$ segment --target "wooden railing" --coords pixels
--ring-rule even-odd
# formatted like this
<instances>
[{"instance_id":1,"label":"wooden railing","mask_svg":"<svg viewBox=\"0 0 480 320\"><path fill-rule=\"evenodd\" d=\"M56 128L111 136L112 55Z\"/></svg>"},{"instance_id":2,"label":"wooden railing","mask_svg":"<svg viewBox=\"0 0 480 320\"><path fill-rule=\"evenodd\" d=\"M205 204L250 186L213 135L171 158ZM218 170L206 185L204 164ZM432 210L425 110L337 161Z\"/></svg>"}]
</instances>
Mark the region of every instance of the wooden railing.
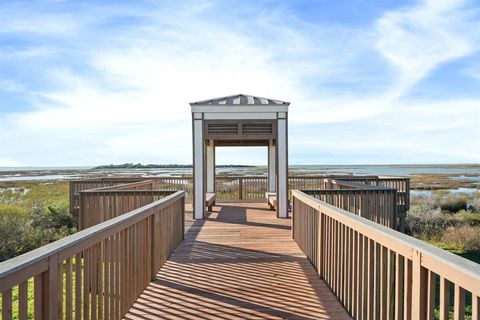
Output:
<instances>
[{"instance_id":1,"label":"wooden railing","mask_svg":"<svg viewBox=\"0 0 480 320\"><path fill-rule=\"evenodd\" d=\"M289 190L299 189L303 190L307 189L311 190L330 189L327 181L334 181L338 184L343 183L354 184L356 187L344 187L344 189L361 188L362 185L366 185L397 189L397 216L403 221L410 204L409 196L410 190L410 183L408 178L392 177L362 176L291 176L288 178ZM144 181L146 179L150 180L154 183L152 189L169 191L186 190L186 201L192 201L193 180L191 176L184 177L155 177L143 178L133 177L121 178L104 178L92 180L76 180L70 182L70 196L71 212L78 215L79 201L79 192L85 190L131 183ZM267 189L267 177L263 176L218 176L216 179L216 191L217 201L228 200L255 200L264 201Z\"/></svg>"},{"instance_id":2,"label":"wooden railing","mask_svg":"<svg viewBox=\"0 0 480 320\"><path fill-rule=\"evenodd\" d=\"M98 178L94 179L89 179L75 180L69 181L69 188L70 210L71 214L78 214L79 200L79 192L84 190L95 189L106 187L136 182L144 181L147 178ZM176 189L179 190L184 190L182 189Z\"/></svg>"},{"instance_id":3,"label":"wooden railing","mask_svg":"<svg viewBox=\"0 0 480 320\"><path fill-rule=\"evenodd\" d=\"M29 315L36 319L121 319L180 242L184 235L184 215L185 191L179 191L164 198L76 233L72 235L12 259L0 263L0 291L2 295L2 319L12 319L12 309L18 310L18 319L26 319ZM33 309L28 308L33 299ZM28 293L33 289L33 297ZM11 298L18 295L18 299Z\"/></svg>"},{"instance_id":4,"label":"wooden railing","mask_svg":"<svg viewBox=\"0 0 480 320\"><path fill-rule=\"evenodd\" d=\"M389 177L385 176L375 177L347 177L335 177L334 180L353 183L370 185L375 186L379 186L389 188L393 188L397 190L397 203L398 209L400 213L405 213L410 207L410 179L403 177Z\"/></svg>"},{"instance_id":5,"label":"wooden railing","mask_svg":"<svg viewBox=\"0 0 480 320\"><path fill-rule=\"evenodd\" d=\"M393 229L400 230L404 230L403 221L397 218L397 195L395 189L379 187L370 187L363 189L338 189L316 190L301 190L305 193L315 198L337 207L368 219Z\"/></svg>"},{"instance_id":6,"label":"wooden railing","mask_svg":"<svg viewBox=\"0 0 480 320\"><path fill-rule=\"evenodd\" d=\"M156 190L128 190L97 189L80 191L79 225L80 229L84 229L138 208L161 199L166 196L174 193L174 191Z\"/></svg>"},{"instance_id":7,"label":"wooden railing","mask_svg":"<svg viewBox=\"0 0 480 320\"><path fill-rule=\"evenodd\" d=\"M449 319L449 311L453 306L453 315L455 319L463 319L471 307L472 319L480 319L480 265L361 217L321 201L298 190L292 192L293 200L292 236L327 284L353 318L358 319L434 319L434 314L438 313L441 320Z\"/></svg>"}]
</instances>

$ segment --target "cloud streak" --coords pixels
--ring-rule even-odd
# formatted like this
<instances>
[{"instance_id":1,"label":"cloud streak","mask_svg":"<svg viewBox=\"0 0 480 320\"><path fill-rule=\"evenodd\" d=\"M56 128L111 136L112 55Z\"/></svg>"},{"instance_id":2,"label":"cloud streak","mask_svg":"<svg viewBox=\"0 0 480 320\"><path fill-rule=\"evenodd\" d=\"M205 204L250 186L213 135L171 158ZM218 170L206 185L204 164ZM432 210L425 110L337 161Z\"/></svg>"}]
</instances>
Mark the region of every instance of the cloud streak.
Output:
<instances>
[{"instance_id":1,"label":"cloud streak","mask_svg":"<svg viewBox=\"0 0 480 320\"><path fill-rule=\"evenodd\" d=\"M6 163L20 163L28 165L79 165L130 161L189 163L191 158L190 116L188 102L240 92L292 101L290 124L291 129L292 163L317 163L401 162L434 162L448 153L441 148L445 143L456 152L447 158L456 162L480 161L475 154L459 149L471 147L472 139L480 138L480 132L471 122L478 118L476 108L480 100L458 101L418 101L409 96L410 90L447 62L477 55L479 22L476 11L462 1L423 1L411 7L388 10L379 18L372 16L371 24L357 27L308 21L285 6L268 7L262 2L237 7L235 11L226 10L222 1L146 3L144 7L121 5L111 8L95 3L76 5L75 10L63 4L51 11L40 5L26 7L12 19L2 19L21 9L16 5L0 5L1 28L0 46L12 54L0 54L0 66L9 72L0 79L0 97L12 98L13 92L20 94L30 110L12 111L12 105L0 106L0 157ZM375 158L364 153L381 153L388 149L390 157L379 155ZM235 159L234 152L225 151L225 159ZM452 137L466 141L459 145ZM35 31L28 21L36 21ZM9 62L14 60L17 64L14 69ZM392 150L391 140L398 142ZM255 153L261 163L264 158Z\"/></svg>"}]
</instances>

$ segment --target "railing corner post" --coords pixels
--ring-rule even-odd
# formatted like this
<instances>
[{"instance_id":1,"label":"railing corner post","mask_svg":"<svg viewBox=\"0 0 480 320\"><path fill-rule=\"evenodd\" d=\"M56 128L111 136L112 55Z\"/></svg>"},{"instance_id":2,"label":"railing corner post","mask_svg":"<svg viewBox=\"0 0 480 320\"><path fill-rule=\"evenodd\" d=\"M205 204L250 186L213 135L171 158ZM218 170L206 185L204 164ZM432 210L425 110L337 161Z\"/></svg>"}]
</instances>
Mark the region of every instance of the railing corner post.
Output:
<instances>
[{"instance_id":1,"label":"railing corner post","mask_svg":"<svg viewBox=\"0 0 480 320\"><path fill-rule=\"evenodd\" d=\"M242 200L243 198L243 178L239 178L239 199Z\"/></svg>"},{"instance_id":2,"label":"railing corner post","mask_svg":"<svg viewBox=\"0 0 480 320\"><path fill-rule=\"evenodd\" d=\"M318 258L317 267L318 275L320 279L323 279L324 274L323 273L323 262L324 258L323 241L324 236L323 221L323 214L321 209L319 206L318 211Z\"/></svg>"},{"instance_id":3,"label":"railing corner post","mask_svg":"<svg viewBox=\"0 0 480 320\"><path fill-rule=\"evenodd\" d=\"M51 319L53 320L58 319L58 301L59 291L58 293L59 286L58 281L59 270L58 259L58 255L54 254L48 258L48 269L42 273L42 301L41 300L42 306L41 308L42 312L42 319Z\"/></svg>"},{"instance_id":4,"label":"railing corner post","mask_svg":"<svg viewBox=\"0 0 480 320\"><path fill-rule=\"evenodd\" d=\"M151 273L150 277L152 281L155 280L157 271L157 254L158 248L156 248L157 241L156 222L156 213L155 213L151 215L151 265Z\"/></svg>"},{"instance_id":5,"label":"railing corner post","mask_svg":"<svg viewBox=\"0 0 480 320\"><path fill-rule=\"evenodd\" d=\"M412 260L412 295L411 299L412 307L412 319L417 320L422 320L426 319L427 311L427 298L428 270L422 267L422 254L419 250L414 250Z\"/></svg>"},{"instance_id":6,"label":"railing corner post","mask_svg":"<svg viewBox=\"0 0 480 320\"><path fill-rule=\"evenodd\" d=\"M292 239L295 239L295 210L296 198L292 192L292 198L291 215L291 235Z\"/></svg>"},{"instance_id":7,"label":"railing corner post","mask_svg":"<svg viewBox=\"0 0 480 320\"><path fill-rule=\"evenodd\" d=\"M186 192L185 192L182 198L181 204L182 208L181 210L182 214L182 218L181 216L182 222L182 240L185 240L185 216L186 208L185 210L186 200Z\"/></svg>"}]
</instances>

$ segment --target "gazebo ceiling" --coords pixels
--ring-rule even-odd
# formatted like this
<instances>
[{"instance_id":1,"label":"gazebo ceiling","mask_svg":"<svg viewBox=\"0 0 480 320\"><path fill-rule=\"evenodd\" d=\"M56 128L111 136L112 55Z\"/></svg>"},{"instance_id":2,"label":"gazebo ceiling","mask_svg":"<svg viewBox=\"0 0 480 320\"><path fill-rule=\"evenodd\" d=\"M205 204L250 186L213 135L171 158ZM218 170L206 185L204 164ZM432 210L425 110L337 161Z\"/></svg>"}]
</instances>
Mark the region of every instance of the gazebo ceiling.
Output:
<instances>
[{"instance_id":1,"label":"gazebo ceiling","mask_svg":"<svg viewBox=\"0 0 480 320\"><path fill-rule=\"evenodd\" d=\"M259 97L250 95L240 94L236 94L238 95L234 95L206 100L194 102L190 103L191 106L198 105L230 105L235 106L246 105L251 106L258 105L262 106L269 105L274 105L276 106L281 105L285 105L287 106L291 103L287 102L268 98Z\"/></svg>"}]
</instances>

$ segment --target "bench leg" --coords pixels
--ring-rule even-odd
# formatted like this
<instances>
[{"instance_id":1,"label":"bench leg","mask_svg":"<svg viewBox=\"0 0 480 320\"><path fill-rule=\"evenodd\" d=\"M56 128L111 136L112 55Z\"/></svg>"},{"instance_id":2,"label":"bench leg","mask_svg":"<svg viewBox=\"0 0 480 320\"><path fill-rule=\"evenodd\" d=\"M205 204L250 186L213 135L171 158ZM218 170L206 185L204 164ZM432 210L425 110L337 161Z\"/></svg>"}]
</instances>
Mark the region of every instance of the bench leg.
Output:
<instances>
[{"instance_id":1,"label":"bench leg","mask_svg":"<svg viewBox=\"0 0 480 320\"><path fill-rule=\"evenodd\" d=\"M208 211L211 211L209 212L213 211L213 204L209 206L208 207Z\"/></svg>"}]
</instances>

